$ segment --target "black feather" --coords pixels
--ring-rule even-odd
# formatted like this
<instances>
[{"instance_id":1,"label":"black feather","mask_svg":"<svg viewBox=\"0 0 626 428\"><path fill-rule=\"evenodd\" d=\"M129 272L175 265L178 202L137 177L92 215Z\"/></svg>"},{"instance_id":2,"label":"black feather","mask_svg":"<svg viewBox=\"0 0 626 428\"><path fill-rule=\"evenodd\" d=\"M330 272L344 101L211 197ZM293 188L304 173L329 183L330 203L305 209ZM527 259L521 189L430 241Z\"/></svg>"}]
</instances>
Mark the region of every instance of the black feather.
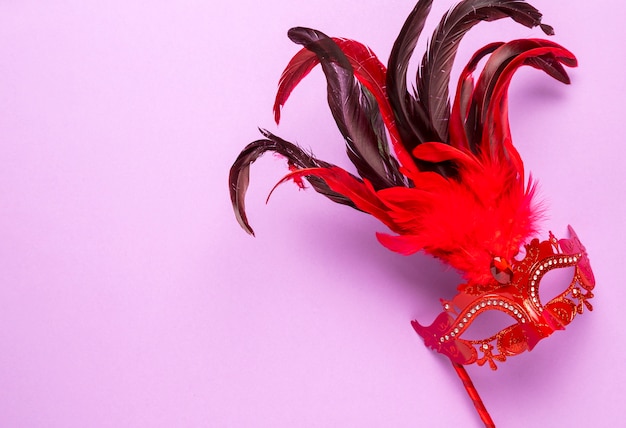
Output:
<instances>
[{"instance_id":1,"label":"black feather","mask_svg":"<svg viewBox=\"0 0 626 428\"><path fill-rule=\"evenodd\" d=\"M317 55L326 78L328 91L328 103L334 119L346 142L348 155L361 177L368 179L377 190L402 184L402 178L390 155L386 139L380 140L381 134L374 131L372 124L377 123L380 112L378 108L373 107L354 76L353 69L349 61L335 42L324 34L316 30L300 27L289 29L288 36L292 41L303 46Z\"/></svg>"},{"instance_id":2,"label":"black feather","mask_svg":"<svg viewBox=\"0 0 626 428\"><path fill-rule=\"evenodd\" d=\"M390 149L390 145L387 138L387 131L376 100L372 93L366 88L362 86L362 96L361 105L370 121L370 123L378 141L378 149L387 172L387 177L395 183L394 186L400 186L407 187L410 185L409 181L400 171L400 165L396 158L391 155Z\"/></svg>"},{"instance_id":3,"label":"black feather","mask_svg":"<svg viewBox=\"0 0 626 428\"><path fill-rule=\"evenodd\" d=\"M430 127L427 116L422 106L407 90L407 73L408 65L429 13L432 5L432 0L420 0L409 15L395 41L388 61L387 78L387 92L390 104L395 114L397 127L403 144L409 153L419 144L428 140Z\"/></svg>"},{"instance_id":4,"label":"black feather","mask_svg":"<svg viewBox=\"0 0 626 428\"><path fill-rule=\"evenodd\" d=\"M240 153L230 170L229 179L229 185L231 201L236 218L242 228L254 236L254 232L249 223L245 210L245 197L249 182L249 173L250 165L266 152L275 152L285 157L291 167L301 168L315 168L319 167L328 168L335 167L331 164L317 159L296 145L280 138L265 130L259 130L267 138L252 142ZM331 190L322 179L312 176L306 176L307 180L316 191L335 202L355 208L354 204L346 197Z\"/></svg>"}]
</instances>

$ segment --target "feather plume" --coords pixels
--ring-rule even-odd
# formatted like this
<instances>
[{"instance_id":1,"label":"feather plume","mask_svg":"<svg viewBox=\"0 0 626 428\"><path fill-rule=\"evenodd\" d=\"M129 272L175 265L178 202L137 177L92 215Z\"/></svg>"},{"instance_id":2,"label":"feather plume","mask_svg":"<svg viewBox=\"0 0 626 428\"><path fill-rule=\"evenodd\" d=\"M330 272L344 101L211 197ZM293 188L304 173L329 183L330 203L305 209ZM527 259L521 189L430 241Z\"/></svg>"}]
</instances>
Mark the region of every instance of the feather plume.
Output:
<instances>
[{"instance_id":1,"label":"feather plume","mask_svg":"<svg viewBox=\"0 0 626 428\"><path fill-rule=\"evenodd\" d=\"M508 17L529 28L540 25L542 16L537 9L521 0L465 0L458 4L445 15L435 30L433 37L422 60L417 79L417 90L420 102L429 118L429 122L434 129L438 141L447 141L450 110L448 94L448 88L452 66L461 40L470 29L481 21L493 21ZM551 33L551 27L544 25L540 27L547 33Z\"/></svg>"},{"instance_id":2,"label":"feather plume","mask_svg":"<svg viewBox=\"0 0 626 428\"><path fill-rule=\"evenodd\" d=\"M328 37L319 31L298 27L289 31L289 38L306 48L297 53L282 74L275 103L275 118L280 120L280 111L295 86L317 65L321 65L327 81L328 103L336 123L346 141L349 158L357 168L359 178L336 166L316 159L300 148L264 131L266 139L254 142L241 153L231 170L231 197L237 218L244 229L252 233L245 215L244 198L248 183L249 165L266 151L274 151L286 157L292 171L277 184L292 180L301 185L305 178L316 191L334 201L368 213L380 219L395 235L383 233L377 235L382 245L406 255L422 250L464 273L469 289L499 287L489 268L495 255L506 261L515 256L523 242L534 233L541 211L534 201L535 184L531 179L526 180L522 159L512 143L508 119L507 90L513 74L522 65L532 66L565 83L570 82L563 66L576 66L573 55L555 43L534 39L490 44L479 50L462 71L451 112L447 87L459 40L477 23L509 17L527 27L539 26L550 35L551 27L541 24L541 14L522 0L465 0L449 12L439 24L424 56L419 70L415 97L407 92L406 71L431 6L432 0L420 0L405 23L394 45L387 70L367 47L355 41ZM476 83L473 75L480 61L489 57ZM391 155L387 132L400 163Z\"/></svg>"}]
</instances>

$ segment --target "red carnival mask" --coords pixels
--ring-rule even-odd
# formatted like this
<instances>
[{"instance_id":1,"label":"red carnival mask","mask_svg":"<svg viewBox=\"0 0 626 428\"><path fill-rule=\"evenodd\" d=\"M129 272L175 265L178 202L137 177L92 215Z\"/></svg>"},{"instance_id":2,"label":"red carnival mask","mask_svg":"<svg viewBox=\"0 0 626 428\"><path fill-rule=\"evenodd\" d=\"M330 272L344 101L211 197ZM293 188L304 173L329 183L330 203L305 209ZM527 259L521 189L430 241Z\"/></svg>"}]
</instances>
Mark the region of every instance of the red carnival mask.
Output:
<instances>
[{"instance_id":1,"label":"red carnival mask","mask_svg":"<svg viewBox=\"0 0 626 428\"><path fill-rule=\"evenodd\" d=\"M473 294L461 291L450 301L442 301L444 310L428 328L416 321L412 322L414 329L423 339L427 346L449 357L452 362L465 365L475 363L481 366L487 362L493 370L497 368L494 361L504 362L508 357L532 350L539 341L551 335L554 331L564 329L574 318L577 313L582 314L585 306L592 311L591 299L595 282L586 251L570 225L570 238L558 240L551 234L548 240L540 242L536 239L526 246L526 255L522 260L513 262L509 282L490 292ZM501 311L508 315L514 323L489 337L476 340L463 339L463 335L480 316L489 311ZM543 276L551 270L575 267L573 278L562 293L545 303L540 301L539 292Z\"/></svg>"},{"instance_id":2,"label":"red carnival mask","mask_svg":"<svg viewBox=\"0 0 626 428\"><path fill-rule=\"evenodd\" d=\"M290 172L279 184L291 180L303 188L305 179L313 189L330 200L376 217L393 233L377 233L378 241L390 250L406 255L422 251L461 272L466 282L451 301L443 301L444 310L428 328L414 321L413 326L429 347L449 357L486 426L494 426L463 365L488 363L493 369L507 358L534 348L538 342L567 325L590 304L595 282L584 247L570 227L570 238L558 240L551 234L547 241L534 240L542 210L535 201L535 182L525 174L524 162L512 142L508 117L508 86L519 67L532 67L563 83L570 83L565 67L577 66L575 55L550 40L532 38L490 43L477 51L461 71L453 99L449 94L452 66L462 37L479 22L509 18L529 28L538 27L547 35L554 34L551 27L542 23L540 11L522 0L462 0L441 19L429 41L411 91L407 87L407 70L433 1L419 0L404 24L394 44L386 67L367 46L350 39L331 37L310 28L296 27L287 32L290 39L304 47L291 59L281 76L273 110L277 124L291 91L318 64L326 76L328 105L346 144L347 153L356 170L356 174L319 159L302 148L262 129L263 138L246 145L230 169L229 186L234 212L242 228L253 235L244 207L251 164L268 150L286 158ZM555 298L541 302L539 290L545 273L566 268L575 270L571 281ZM468 330L494 310L510 317L512 323L491 336L469 339ZM523 245L526 253L520 261L515 259ZM480 75L473 75L482 63Z\"/></svg>"}]
</instances>

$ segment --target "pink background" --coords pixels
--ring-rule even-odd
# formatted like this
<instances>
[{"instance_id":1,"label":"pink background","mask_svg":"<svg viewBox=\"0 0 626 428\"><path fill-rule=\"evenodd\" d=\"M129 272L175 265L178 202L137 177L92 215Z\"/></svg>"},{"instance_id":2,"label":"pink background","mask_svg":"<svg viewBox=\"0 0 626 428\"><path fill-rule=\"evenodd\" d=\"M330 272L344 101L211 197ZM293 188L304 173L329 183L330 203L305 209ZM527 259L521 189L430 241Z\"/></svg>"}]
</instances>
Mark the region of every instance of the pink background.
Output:
<instances>
[{"instance_id":1,"label":"pink background","mask_svg":"<svg viewBox=\"0 0 626 428\"><path fill-rule=\"evenodd\" d=\"M325 85L319 69L297 89L284 111L284 122L277 129L270 113L279 73L298 48L285 37L289 26L303 25L370 44L384 62L413 1L222 1L2 1L0 8L0 427L451 427L482 426L446 358L427 350L408 324L413 318L428 324L439 310L438 297L451 295L459 277L425 256L402 257L383 249L373 235L384 228L376 220L289 184L279 188L268 205L263 202L271 186L285 173L284 162L268 155L253 166L248 213L258 238L247 237L234 220L227 191L227 170L243 146L258 137L257 125L314 150L321 159L348 166L341 139L325 104ZM496 373L482 366L468 369L495 421L502 427L557 426L618 426L624 418L625 387L623 313L626 296L623 274L626 224L623 115L625 89L624 2L534 1L558 34L553 40L572 50L581 61L568 88L534 70L522 70L512 83L511 110L514 139L548 204L550 215L544 226L561 236L571 222L587 247L598 279L594 309L525 355L509 359ZM462 45L459 64L485 42L543 35L508 21L477 26ZM437 1L425 34L429 34L451 1Z\"/></svg>"}]
</instances>

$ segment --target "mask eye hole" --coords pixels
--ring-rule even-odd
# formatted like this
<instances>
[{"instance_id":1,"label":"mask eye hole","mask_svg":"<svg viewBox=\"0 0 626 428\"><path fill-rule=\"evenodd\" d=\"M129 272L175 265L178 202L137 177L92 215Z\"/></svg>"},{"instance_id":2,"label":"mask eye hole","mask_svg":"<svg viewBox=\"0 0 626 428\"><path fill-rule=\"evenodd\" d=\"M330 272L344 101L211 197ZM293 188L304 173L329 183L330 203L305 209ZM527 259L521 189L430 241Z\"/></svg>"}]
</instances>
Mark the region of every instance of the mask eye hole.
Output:
<instances>
[{"instance_id":1,"label":"mask eye hole","mask_svg":"<svg viewBox=\"0 0 626 428\"><path fill-rule=\"evenodd\" d=\"M471 324L463 334L462 337L465 340L483 340L493 336L508 327L516 323L516 322L511 316L500 310L492 309L482 313L472 320Z\"/></svg>"},{"instance_id":2,"label":"mask eye hole","mask_svg":"<svg viewBox=\"0 0 626 428\"><path fill-rule=\"evenodd\" d=\"M575 274L575 265L556 269L554 269L548 272L542 277L539 289L539 297L543 305L562 295L566 292Z\"/></svg>"}]
</instances>

